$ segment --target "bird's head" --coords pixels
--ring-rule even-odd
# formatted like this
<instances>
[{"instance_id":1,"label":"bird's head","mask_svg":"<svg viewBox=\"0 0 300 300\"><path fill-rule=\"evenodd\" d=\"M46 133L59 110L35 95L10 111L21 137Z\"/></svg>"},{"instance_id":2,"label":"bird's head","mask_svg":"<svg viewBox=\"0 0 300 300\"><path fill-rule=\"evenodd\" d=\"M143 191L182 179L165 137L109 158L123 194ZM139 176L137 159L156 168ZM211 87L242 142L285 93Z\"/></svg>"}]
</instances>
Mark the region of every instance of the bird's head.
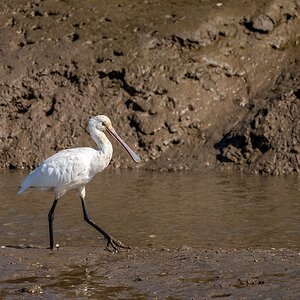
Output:
<instances>
[{"instance_id":1,"label":"bird's head","mask_svg":"<svg viewBox=\"0 0 300 300\"><path fill-rule=\"evenodd\" d=\"M108 128L112 128L112 125L110 120L107 116L103 115L97 115L99 116L92 117L89 121L89 122L88 126L90 130L90 128L94 128L102 132L105 132Z\"/></svg>"},{"instance_id":2,"label":"bird's head","mask_svg":"<svg viewBox=\"0 0 300 300\"><path fill-rule=\"evenodd\" d=\"M101 132L105 132L109 133L112 137L120 143L128 153L135 162L140 162L140 158L123 140L117 133L114 128L113 128L110 120L107 116L103 115L97 115L99 116L92 117L89 121L88 125L88 129L91 134L96 130L100 131Z\"/></svg>"}]
</instances>

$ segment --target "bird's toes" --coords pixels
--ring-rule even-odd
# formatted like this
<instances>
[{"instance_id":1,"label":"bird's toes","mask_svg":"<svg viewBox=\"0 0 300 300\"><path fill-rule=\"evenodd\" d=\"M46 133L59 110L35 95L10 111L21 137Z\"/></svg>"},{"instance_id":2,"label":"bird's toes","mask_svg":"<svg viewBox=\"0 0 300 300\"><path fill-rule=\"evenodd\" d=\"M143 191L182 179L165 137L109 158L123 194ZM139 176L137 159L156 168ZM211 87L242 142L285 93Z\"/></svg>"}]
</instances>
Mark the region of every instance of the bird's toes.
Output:
<instances>
[{"instance_id":1,"label":"bird's toes","mask_svg":"<svg viewBox=\"0 0 300 300\"><path fill-rule=\"evenodd\" d=\"M130 249L130 247L125 245L120 241L119 240L115 240L113 241L115 245L116 246L120 248L126 249Z\"/></svg>"},{"instance_id":2,"label":"bird's toes","mask_svg":"<svg viewBox=\"0 0 300 300\"><path fill-rule=\"evenodd\" d=\"M111 252L115 252L119 251L119 248L128 249L130 249L130 247L125 245L121 242L118 240L112 238L111 237L108 241L106 248L107 251Z\"/></svg>"},{"instance_id":3,"label":"bird's toes","mask_svg":"<svg viewBox=\"0 0 300 300\"><path fill-rule=\"evenodd\" d=\"M118 250L118 249L114 244L112 241L108 241L106 246L106 250L110 252L117 252Z\"/></svg>"}]
</instances>

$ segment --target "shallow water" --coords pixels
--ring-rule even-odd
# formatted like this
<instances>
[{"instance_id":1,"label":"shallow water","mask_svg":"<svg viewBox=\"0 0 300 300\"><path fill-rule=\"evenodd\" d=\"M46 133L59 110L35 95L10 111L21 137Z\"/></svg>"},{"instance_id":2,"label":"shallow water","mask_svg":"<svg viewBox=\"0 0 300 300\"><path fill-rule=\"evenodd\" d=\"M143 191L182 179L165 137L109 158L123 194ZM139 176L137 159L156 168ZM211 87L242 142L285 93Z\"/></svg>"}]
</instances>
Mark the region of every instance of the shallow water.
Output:
<instances>
[{"instance_id":1,"label":"shallow water","mask_svg":"<svg viewBox=\"0 0 300 300\"><path fill-rule=\"evenodd\" d=\"M89 211L93 220L114 236L130 246L166 248L175 248L181 246L237 248L260 247L265 248L276 247L294 248L300 246L300 221L299 214L300 178L296 176L284 177L266 177L250 175L230 175L223 173L200 174L196 173L164 173L137 171L103 171L87 187L87 202ZM16 194L19 186L27 173L7 172L0 174L0 245L18 245L20 244L48 247L48 231L47 214L53 199L53 194L36 191L18 196ZM54 233L55 243L71 246L87 245L104 247L105 243L96 231L83 221L82 213L79 199L74 192L70 190L58 203L54 224Z\"/></svg>"}]
</instances>

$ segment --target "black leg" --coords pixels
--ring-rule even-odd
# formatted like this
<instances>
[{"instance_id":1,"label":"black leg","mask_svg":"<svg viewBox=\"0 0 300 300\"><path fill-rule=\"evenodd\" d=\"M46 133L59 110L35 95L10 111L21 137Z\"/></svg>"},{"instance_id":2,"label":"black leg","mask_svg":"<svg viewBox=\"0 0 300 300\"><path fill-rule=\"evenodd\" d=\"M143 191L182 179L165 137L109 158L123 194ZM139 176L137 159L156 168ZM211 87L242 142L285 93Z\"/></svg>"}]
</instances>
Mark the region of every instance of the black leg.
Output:
<instances>
[{"instance_id":1,"label":"black leg","mask_svg":"<svg viewBox=\"0 0 300 300\"><path fill-rule=\"evenodd\" d=\"M50 249L53 250L53 227L54 213L57 203L59 199L55 199L50 210L48 214L49 230L50 245Z\"/></svg>"},{"instance_id":2,"label":"black leg","mask_svg":"<svg viewBox=\"0 0 300 300\"><path fill-rule=\"evenodd\" d=\"M86 205L85 200L84 198L80 196L83 211L84 219L84 220L102 234L107 240L107 244L106 248L108 251L112 251L111 250L109 247L110 245L113 249L114 250L118 250L118 246L120 248L122 248L130 249L130 247L126 246L122 243L119 241L115 239L109 234L98 226L90 217L88 213Z\"/></svg>"}]
</instances>

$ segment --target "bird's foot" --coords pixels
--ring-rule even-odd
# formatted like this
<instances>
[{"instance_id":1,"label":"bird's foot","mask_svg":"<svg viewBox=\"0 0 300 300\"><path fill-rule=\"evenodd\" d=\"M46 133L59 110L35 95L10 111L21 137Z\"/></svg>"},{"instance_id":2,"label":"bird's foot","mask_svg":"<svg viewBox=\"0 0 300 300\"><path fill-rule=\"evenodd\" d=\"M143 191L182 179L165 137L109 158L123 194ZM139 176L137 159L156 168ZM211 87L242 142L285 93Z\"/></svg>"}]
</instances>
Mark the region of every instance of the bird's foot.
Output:
<instances>
[{"instance_id":1,"label":"bird's foot","mask_svg":"<svg viewBox=\"0 0 300 300\"><path fill-rule=\"evenodd\" d=\"M125 245L121 242L120 241L115 239L110 236L107 241L107 243L106 250L110 252L112 252L116 251L116 252L120 250L120 248L125 249L130 249L130 247Z\"/></svg>"}]
</instances>

